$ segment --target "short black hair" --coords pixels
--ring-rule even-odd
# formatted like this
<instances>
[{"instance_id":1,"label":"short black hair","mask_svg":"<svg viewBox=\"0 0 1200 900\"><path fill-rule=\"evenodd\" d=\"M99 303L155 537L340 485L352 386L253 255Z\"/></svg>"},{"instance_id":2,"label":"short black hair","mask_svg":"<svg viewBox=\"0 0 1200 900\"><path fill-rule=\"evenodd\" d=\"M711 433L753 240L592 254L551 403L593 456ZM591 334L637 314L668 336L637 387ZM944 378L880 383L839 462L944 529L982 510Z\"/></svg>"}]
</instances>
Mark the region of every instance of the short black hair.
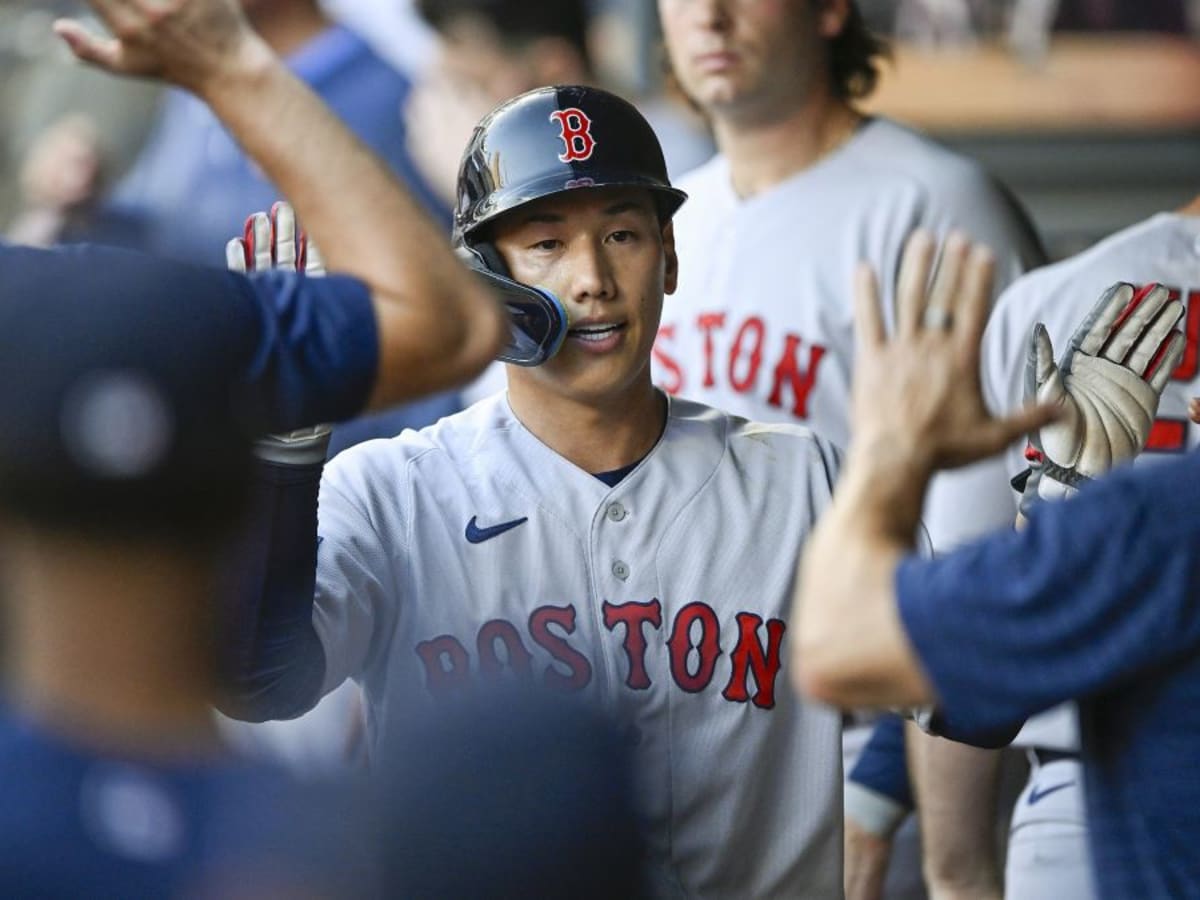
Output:
<instances>
[{"instance_id":1,"label":"short black hair","mask_svg":"<svg viewBox=\"0 0 1200 900\"><path fill-rule=\"evenodd\" d=\"M890 57L890 48L886 40L870 30L856 2L851 2L846 20L840 33L828 42L831 86L834 95L843 100L853 100L866 98L874 91L879 77L880 61Z\"/></svg>"},{"instance_id":2,"label":"short black hair","mask_svg":"<svg viewBox=\"0 0 1200 900\"><path fill-rule=\"evenodd\" d=\"M506 43L516 46L541 38L559 38L568 41L588 62L587 34L590 15L587 0L417 0L416 8L425 21L437 31L442 32L455 21L465 17L479 18L489 24Z\"/></svg>"}]
</instances>

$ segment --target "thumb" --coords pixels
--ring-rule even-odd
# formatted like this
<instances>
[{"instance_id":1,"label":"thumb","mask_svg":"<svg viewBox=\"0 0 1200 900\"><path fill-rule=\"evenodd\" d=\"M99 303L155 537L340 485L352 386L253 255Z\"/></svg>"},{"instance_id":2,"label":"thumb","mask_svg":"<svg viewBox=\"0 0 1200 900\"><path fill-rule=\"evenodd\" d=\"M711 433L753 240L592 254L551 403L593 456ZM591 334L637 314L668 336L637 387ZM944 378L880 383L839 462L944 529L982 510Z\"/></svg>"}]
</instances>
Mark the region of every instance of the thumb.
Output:
<instances>
[{"instance_id":1,"label":"thumb","mask_svg":"<svg viewBox=\"0 0 1200 900\"><path fill-rule=\"evenodd\" d=\"M114 38L104 38L92 34L78 21L70 19L59 19L53 25L53 30L66 44L74 56L84 62L114 73L124 73L123 54L120 41Z\"/></svg>"},{"instance_id":2,"label":"thumb","mask_svg":"<svg viewBox=\"0 0 1200 900\"><path fill-rule=\"evenodd\" d=\"M977 459L992 455L1000 452L1015 442L1027 436L1036 434L1038 430L1062 416L1062 410L1059 406L1043 403L1030 403L1006 417L991 420L973 435L971 456Z\"/></svg>"},{"instance_id":3,"label":"thumb","mask_svg":"<svg viewBox=\"0 0 1200 900\"><path fill-rule=\"evenodd\" d=\"M1060 401L1066 393L1061 373L1055 360L1052 343L1044 324L1037 323L1031 339L1029 366L1032 370L1032 378L1027 377L1026 392L1026 400L1054 403Z\"/></svg>"}]
</instances>

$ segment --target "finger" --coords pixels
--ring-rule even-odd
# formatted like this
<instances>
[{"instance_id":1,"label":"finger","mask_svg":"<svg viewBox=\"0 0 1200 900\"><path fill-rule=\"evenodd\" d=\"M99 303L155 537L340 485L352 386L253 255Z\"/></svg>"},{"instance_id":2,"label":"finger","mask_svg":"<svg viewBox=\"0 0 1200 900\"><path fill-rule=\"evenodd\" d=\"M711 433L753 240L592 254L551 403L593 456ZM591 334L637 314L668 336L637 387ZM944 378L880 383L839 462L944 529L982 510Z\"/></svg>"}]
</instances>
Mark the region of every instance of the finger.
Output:
<instances>
[{"instance_id":1,"label":"finger","mask_svg":"<svg viewBox=\"0 0 1200 900\"><path fill-rule=\"evenodd\" d=\"M1188 403L1188 414L1191 421L1197 424L1200 424L1200 398L1192 397Z\"/></svg>"},{"instance_id":2,"label":"finger","mask_svg":"<svg viewBox=\"0 0 1200 900\"><path fill-rule=\"evenodd\" d=\"M1151 363L1144 376L1154 391L1161 395L1167 383L1178 367L1186 348L1186 339L1181 332L1176 331L1166 340L1160 353ZM1191 403L1189 403L1189 416L1191 411Z\"/></svg>"},{"instance_id":3,"label":"finger","mask_svg":"<svg viewBox=\"0 0 1200 900\"><path fill-rule=\"evenodd\" d=\"M225 253L226 263L230 270L243 273L247 272L248 249L243 238L234 238L226 243Z\"/></svg>"},{"instance_id":4,"label":"finger","mask_svg":"<svg viewBox=\"0 0 1200 900\"><path fill-rule=\"evenodd\" d=\"M912 335L918 330L925 306L927 285L936 247L932 238L927 231L920 229L912 233L906 243L901 262L896 289L897 331L902 335Z\"/></svg>"},{"instance_id":5,"label":"finger","mask_svg":"<svg viewBox=\"0 0 1200 900\"><path fill-rule=\"evenodd\" d=\"M118 39L93 35L80 22L69 19L59 19L53 25L53 30L64 42L75 57L80 60L111 72L120 73L124 71L124 57L122 45Z\"/></svg>"},{"instance_id":6,"label":"finger","mask_svg":"<svg viewBox=\"0 0 1200 900\"><path fill-rule=\"evenodd\" d=\"M262 272L270 270L272 262L272 229L270 220L267 214L262 212L257 212L247 219L245 237L252 262L252 270Z\"/></svg>"},{"instance_id":7,"label":"finger","mask_svg":"<svg viewBox=\"0 0 1200 900\"><path fill-rule=\"evenodd\" d=\"M1153 284L1141 287L1122 311L1113 327L1112 334L1101 350L1101 356L1112 362L1123 363L1129 355L1130 349L1169 298L1169 292L1160 285Z\"/></svg>"},{"instance_id":8,"label":"finger","mask_svg":"<svg viewBox=\"0 0 1200 900\"><path fill-rule=\"evenodd\" d=\"M1168 338L1185 311L1183 305L1178 301L1172 301L1162 306L1129 351L1125 364L1132 372L1148 377L1152 361L1157 357L1164 348ZM1164 289L1163 294L1168 295Z\"/></svg>"},{"instance_id":9,"label":"finger","mask_svg":"<svg viewBox=\"0 0 1200 900\"><path fill-rule=\"evenodd\" d=\"M1071 345L1087 355L1096 356L1111 332L1123 309L1128 305L1134 294L1134 287L1126 283L1118 283L1113 285L1104 292L1088 316L1072 336Z\"/></svg>"},{"instance_id":10,"label":"finger","mask_svg":"<svg viewBox=\"0 0 1200 900\"><path fill-rule=\"evenodd\" d=\"M980 347L991 305L995 265L994 256L990 249L981 244L971 246L958 295L949 311L954 322L955 338L959 345L962 359L974 369L980 352Z\"/></svg>"},{"instance_id":11,"label":"finger","mask_svg":"<svg viewBox=\"0 0 1200 900\"><path fill-rule=\"evenodd\" d=\"M985 426L976 430L971 446L971 455L973 459L982 459L1000 452L1025 436L1034 433L1058 419L1064 414L1061 407L1049 404L1037 403L1028 405L1008 416L992 420Z\"/></svg>"},{"instance_id":12,"label":"finger","mask_svg":"<svg viewBox=\"0 0 1200 900\"><path fill-rule=\"evenodd\" d=\"M948 236L943 244L930 289L927 309L934 308L950 312L956 304L970 244L961 232L954 231Z\"/></svg>"},{"instance_id":13,"label":"finger","mask_svg":"<svg viewBox=\"0 0 1200 900\"><path fill-rule=\"evenodd\" d=\"M323 257L315 241L305 235L305 262L304 269L305 273L311 277L320 277L326 274L326 269Z\"/></svg>"},{"instance_id":14,"label":"finger","mask_svg":"<svg viewBox=\"0 0 1200 900\"><path fill-rule=\"evenodd\" d=\"M855 324L860 346L867 349L877 347L883 343L886 338L886 333L882 318L877 278L871 265L865 261L859 263L854 272Z\"/></svg>"},{"instance_id":15,"label":"finger","mask_svg":"<svg viewBox=\"0 0 1200 900\"><path fill-rule=\"evenodd\" d=\"M271 238L272 262L274 267L287 270L294 270L298 268L297 263L298 258L296 236L296 222L294 212L289 203L280 201L272 205L270 216L272 234Z\"/></svg>"},{"instance_id":16,"label":"finger","mask_svg":"<svg viewBox=\"0 0 1200 900\"><path fill-rule=\"evenodd\" d=\"M1054 360L1052 343L1044 324L1038 323L1035 327L1032 339L1035 375L1033 396L1041 397L1043 389L1050 380L1057 367Z\"/></svg>"}]
</instances>

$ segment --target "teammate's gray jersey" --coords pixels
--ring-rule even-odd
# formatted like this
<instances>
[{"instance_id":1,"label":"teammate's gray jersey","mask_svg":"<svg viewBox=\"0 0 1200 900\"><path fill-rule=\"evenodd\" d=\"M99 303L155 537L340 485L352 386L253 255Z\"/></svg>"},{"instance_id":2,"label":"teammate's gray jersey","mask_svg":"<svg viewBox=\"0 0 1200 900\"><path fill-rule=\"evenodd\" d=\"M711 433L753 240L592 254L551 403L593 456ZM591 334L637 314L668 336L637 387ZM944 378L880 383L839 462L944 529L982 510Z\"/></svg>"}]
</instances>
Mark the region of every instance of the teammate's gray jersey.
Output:
<instances>
[{"instance_id":1,"label":"teammate's gray jersey","mask_svg":"<svg viewBox=\"0 0 1200 900\"><path fill-rule=\"evenodd\" d=\"M886 119L873 119L831 155L755 197L740 200L733 190L728 161L721 155L681 180L690 198L674 218L680 270L678 291L666 299L654 357L656 382L669 391L760 421L801 422L843 448L849 439L849 387L854 353L852 277L859 260L871 261L878 272L886 321L894 320L893 288L904 243L913 228L924 227L940 235L955 227L988 244L996 254L997 291L1042 259L1040 248L1019 213L978 165Z\"/></svg>"},{"instance_id":2,"label":"teammate's gray jersey","mask_svg":"<svg viewBox=\"0 0 1200 900\"><path fill-rule=\"evenodd\" d=\"M1111 236L1083 253L1034 272L1015 282L997 302L984 337L982 378L985 397L996 412L1014 409L1023 402L1025 363L1030 332L1037 321L1045 324L1058 356L1064 352L1071 337L1106 288L1119 280L1139 285L1158 281L1175 291L1186 307L1184 325L1187 341L1184 357L1164 390L1148 446L1139 463L1151 461L1159 454L1184 452L1198 445L1200 429L1187 420L1187 401L1200 390L1200 217L1163 213ZM1013 445L1004 455L974 467L971 483L960 482L933 495L925 510L929 521L937 523L942 536L964 538L983 530L1011 527L1016 515L1017 497L1008 480L1026 467L1023 441ZM1031 719L1017 742L1060 749L1077 748L1074 718L1060 710Z\"/></svg>"},{"instance_id":3,"label":"teammate's gray jersey","mask_svg":"<svg viewBox=\"0 0 1200 900\"><path fill-rule=\"evenodd\" d=\"M799 550L817 515L829 502L836 463L833 448L801 427L754 425L697 404L672 399L665 433L650 454L614 488L571 464L526 431L499 394L425 430L351 448L329 464L321 487L316 625L327 654L326 690L353 676L365 686L372 748L386 755L390 735L405 728L402 712L413 698L436 699L479 677L502 674L593 698L620 717L636 746L641 796L649 816L655 861L686 895L714 897L841 897L841 815L839 721L837 712L796 699L787 682L788 613Z\"/></svg>"}]
</instances>

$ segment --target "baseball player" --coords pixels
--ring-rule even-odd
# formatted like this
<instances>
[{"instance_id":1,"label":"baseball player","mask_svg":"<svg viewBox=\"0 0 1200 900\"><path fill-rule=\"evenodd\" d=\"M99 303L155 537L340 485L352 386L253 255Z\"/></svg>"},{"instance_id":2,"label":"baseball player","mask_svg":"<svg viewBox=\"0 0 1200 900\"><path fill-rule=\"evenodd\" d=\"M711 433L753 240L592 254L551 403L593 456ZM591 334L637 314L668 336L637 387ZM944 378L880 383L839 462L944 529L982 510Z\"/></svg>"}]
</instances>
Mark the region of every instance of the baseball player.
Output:
<instances>
[{"instance_id":1,"label":"baseball player","mask_svg":"<svg viewBox=\"0 0 1200 900\"><path fill-rule=\"evenodd\" d=\"M0 775L6 790L0 809L0 890L6 896L211 897L318 894L337 896L371 888L371 869L348 790L303 790L271 768L236 761L219 739L210 708L219 690L218 663L210 636L216 587L228 574L228 548L249 504L250 435L266 427L286 427L356 412L365 402L372 374L322 343L330 336L354 346L372 315L359 282L337 277L315 289L278 275L253 280L113 250L80 247L54 252L0 246L0 418L0 528L4 529L5 679L0 721ZM279 340L280 331L296 328L295 309L315 324L294 342Z\"/></svg>"},{"instance_id":2,"label":"baseball player","mask_svg":"<svg viewBox=\"0 0 1200 900\"><path fill-rule=\"evenodd\" d=\"M804 423L844 448L849 440L849 388L854 349L852 315L845 288L859 259L869 259L879 272L895 274L906 235L919 226L942 235L956 228L989 245L997 255L996 282L999 289L1044 260L1039 243L1020 210L977 164L884 117L864 117L854 105L873 89L884 46L866 30L857 4L851 1L754 3L729 0L660 0L659 7L672 74L712 124L720 154L679 182L691 199L675 225L681 266L680 288L666 303L654 356L656 381L667 390L758 421ZM924 896L918 852L914 847L901 854L889 887L889 896ZM932 517L926 524L937 551L951 544L947 525ZM865 728L847 729L847 771L866 736ZM889 327L895 315L890 277L882 287L882 310ZM907 776L901 759L897 775Z\"/></svg>"},{"instance_id":3,"label":"baseball player","mask_svg":"<svg viewBox=\"0 0 1200 900\"><path fill-rule=\"evenodd\" d=\"M1022 349L1032 323L1042 322L1056 345L1063 345L1103 287L1118 280L1164 284L1186 308L1187 350L1166 384L1142 461L1149 462L1192 450L1200 432L1187 422L1188 399L1199 392L1196 349L1200 333L1200 201L1198 197L1177 212L1161 213L1108 238L1080 255L1020 278L999 299L983 343L983 391L992 409L1012 408L1020 399L1024 388ZM1005 894L1011 898L1095 897L1089 862L1077 722L1073 707L1064 707L1031 720L1015 742L1029 749L1032 765L1031 778L1014 811L1005 876ZM942 521L952 521L954 508L969 505L976 519L971 527L1000 528L1014 519L1019 495L1006 487L1027 465L1024 440L994 460L979 466L973 484L961 483L934 498L927 510ZM969 816L974 798L944 791L945 806L961 808ZM976 791L987 761L976 759ZM979 860L965 859L965 868L979 866Z\"/></svg>"},{"instance_id":4,"label":"baseball player","mask_svg":"<svg viewBox=\"0 0 1200 900\"><path fill-rule=\"evenodd\" d=\"M693 403L667 399L650 382L649 357L663 295L677 278L670 219L685 197L668 183L660 149L650 128L632 106L602 90L563 86L532 91L498 108L479 125L463 159L455 240L476 265L552 292L569 312L570 325L556 354L544 366L508 368L508 390L432 427L349 451L327 466L321 481L317 527L313 495L277 518L266 553L291 565L264 565L261 586L244 608L256 611L257 659L244 676L242 715L295 716L349 676L361 682L367 698L369 739L376 757L385 758L407 728L411 703L435 703L498 677L582 696L619 716L637 756L640 806L649 824L652 892L661 896L841 896L839 716L776 690L788 624L779 615L794 577L794 553L829 496L836 458L830 446L801 428L756 426Z\"/></svg>"},{"instance_id":5,"label":"baseball player","mask_svg":"<svg viewBox=\"0 0 1200 900\"><path fill-rule=\"evenodd\" d=\"M932 246L918 253L900 300L902 325L893 339L884 338L869 271L860 283L858 311L864 350L856 364L856 443L849 455L838 498L808 544L797 597L802 639L794 645L800 685L814 696L842 704L938 702L936 719L957 735L1015 729L1026 716L1070 697L1078 698L1083 721L1082 754L1097 889L1103 897L1174 897L1195 895L1200 879L1191 845L1197 831L1195 779L1179 766L1200 739L1191 701L1197 685L1196 558L1197 458L1193 453L1157 467L1128 468L1089 485L1092 476L1146 438L1160 394L1184 351L1183 334L1171 331L1183 310L1166 289L1136 290L1125 284L1108 290L1076 333L1058 367L1045 328L1035 331L1026 370L1027 395L1044 404L1002 421L989 416L975 376L987 297L988 257L975 255L958 290L923 289ZM1074 500L1031 505L1026 529L997 534L934 561L914 560L907 548L930 473L939 466L963 465L997 451L1026 429L1033 431L1033 467L1025 495L1047 499L1079 492Z\"/></svg>"}]
</instances>

